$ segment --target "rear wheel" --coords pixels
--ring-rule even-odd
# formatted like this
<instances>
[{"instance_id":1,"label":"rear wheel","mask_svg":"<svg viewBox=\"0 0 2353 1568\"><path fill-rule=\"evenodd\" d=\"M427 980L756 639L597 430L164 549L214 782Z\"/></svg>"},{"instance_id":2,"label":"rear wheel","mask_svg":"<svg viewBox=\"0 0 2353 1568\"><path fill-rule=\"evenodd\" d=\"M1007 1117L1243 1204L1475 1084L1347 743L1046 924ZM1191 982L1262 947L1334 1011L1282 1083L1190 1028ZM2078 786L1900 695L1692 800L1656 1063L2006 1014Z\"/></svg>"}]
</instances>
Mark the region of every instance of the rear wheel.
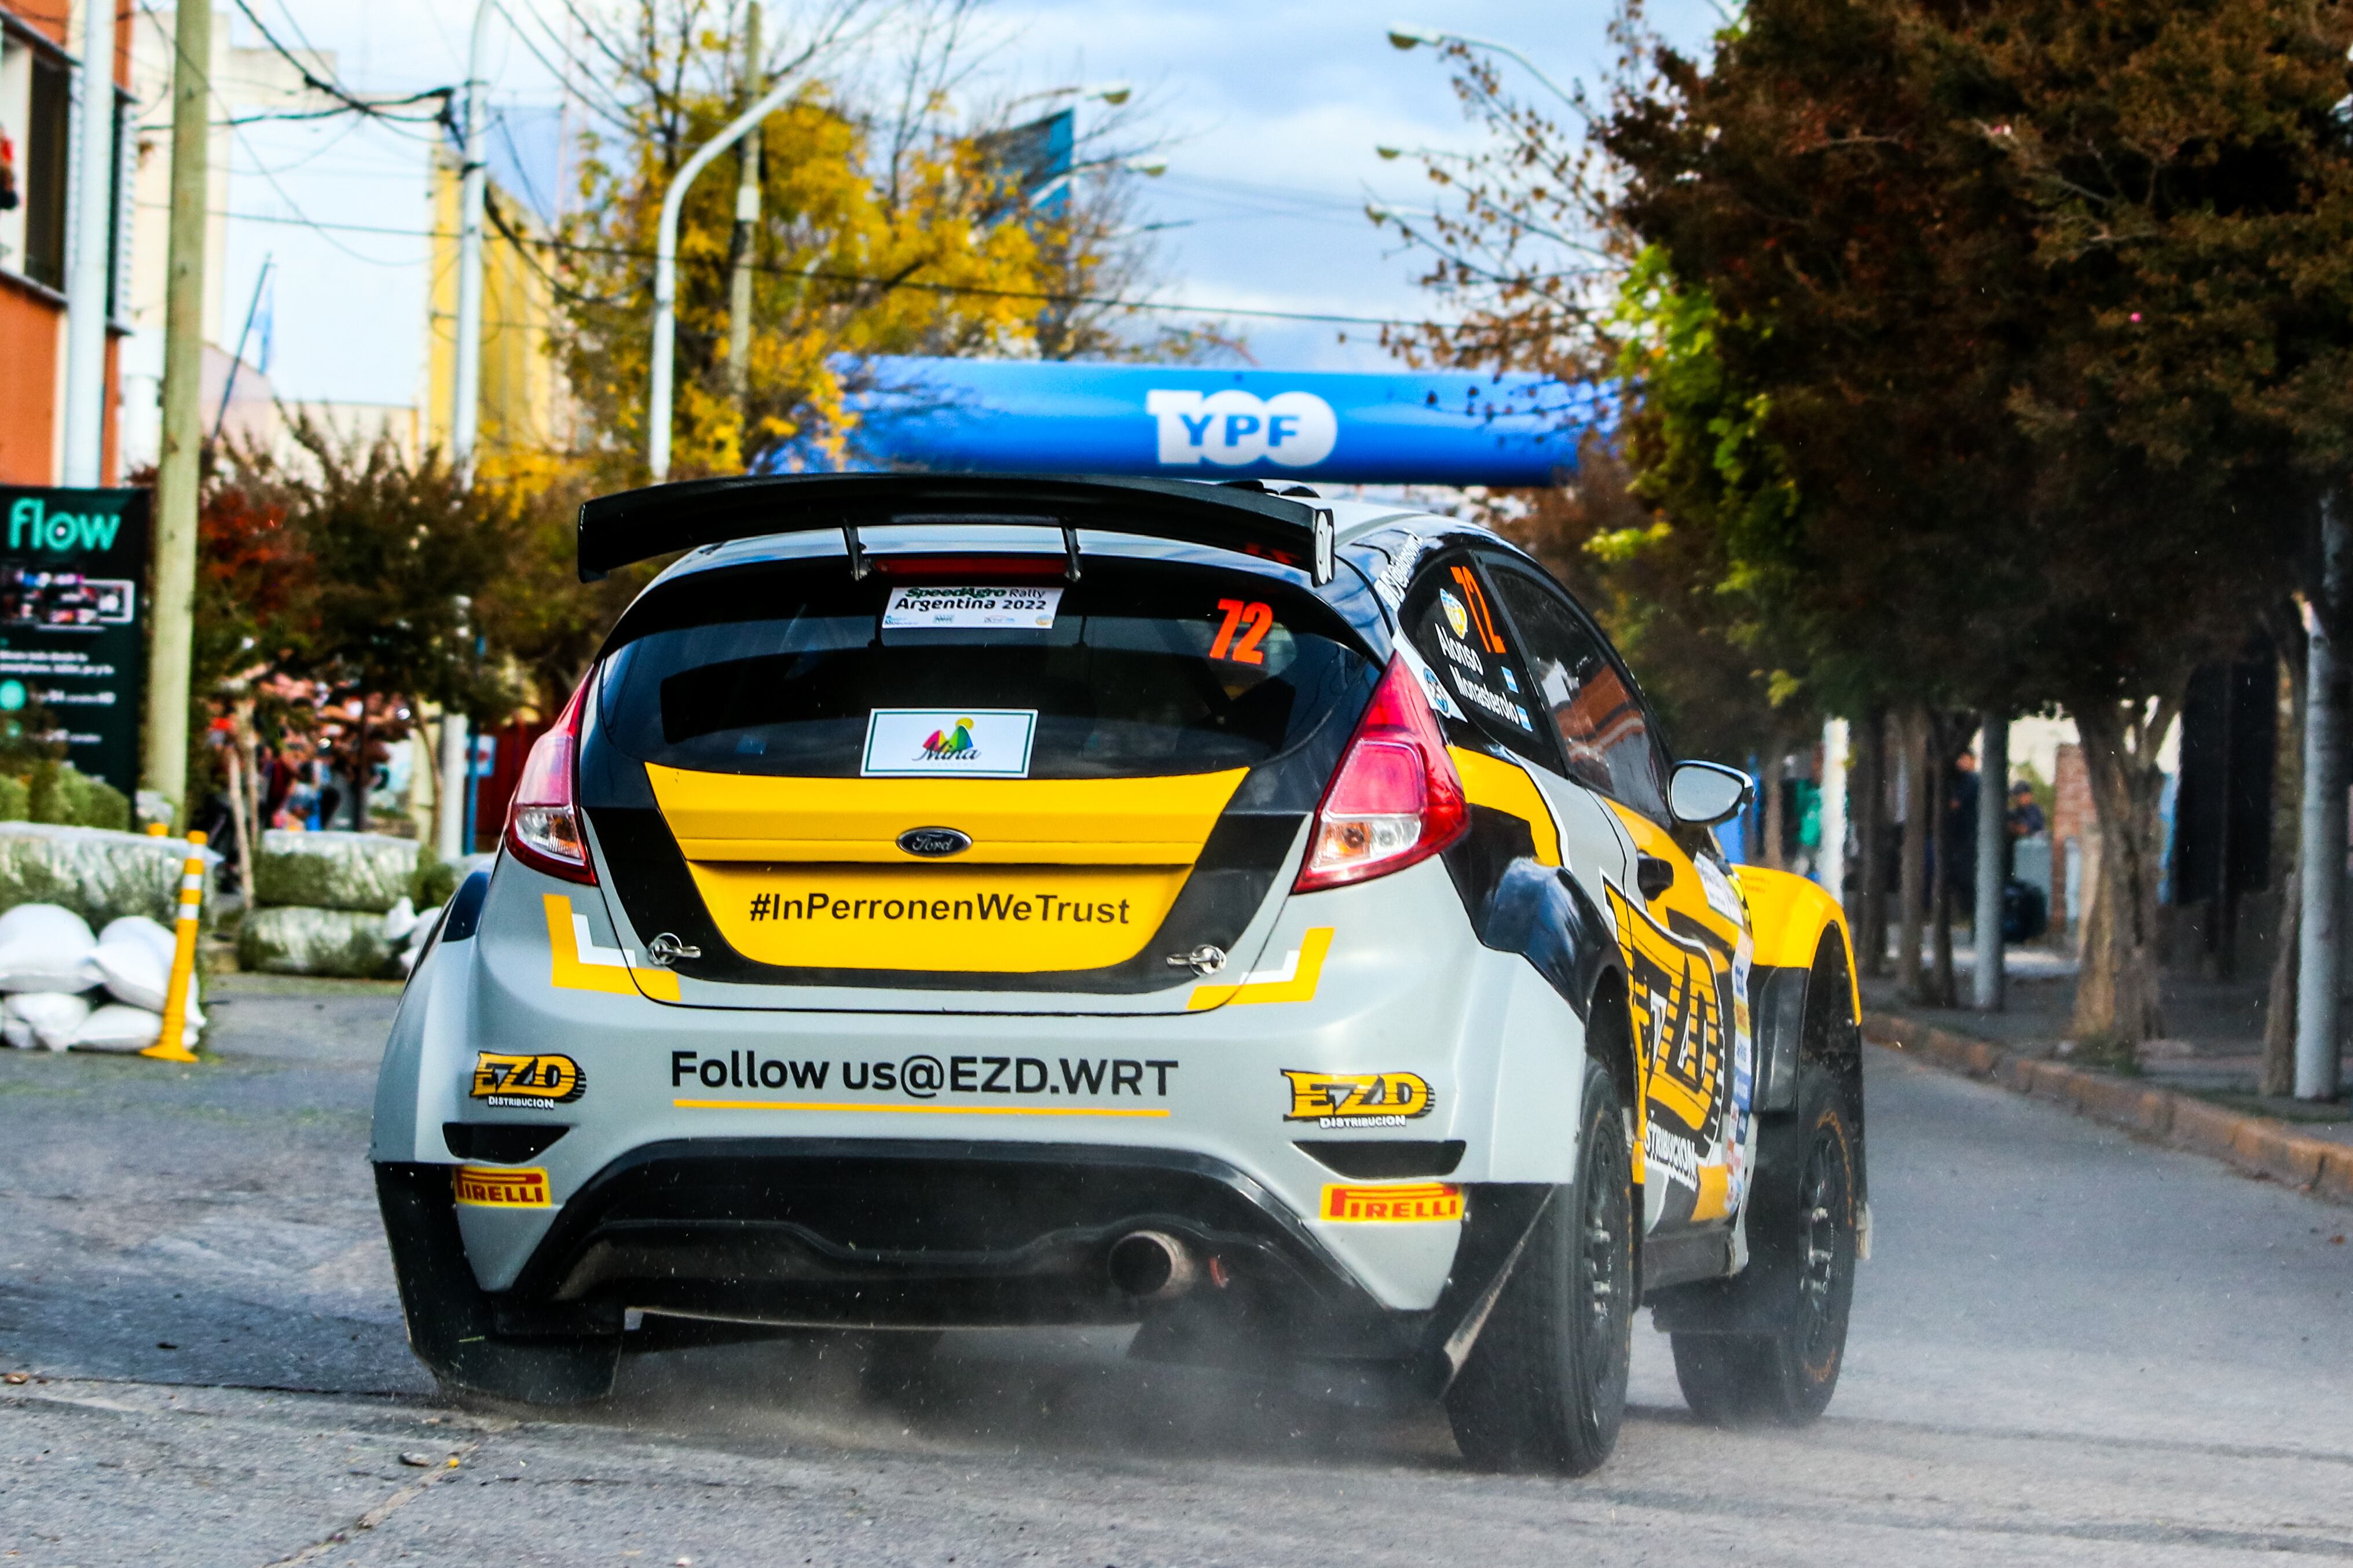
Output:
<instances>
[{"instance_id":1,"label":"rear wheel","mask_svg":"<svg viewBox=\"0 0 2353 1568\"><path fill-rule=\"evenodd\" d=\"M1833 1395L1842 1361L1857 1260L1856 1140L1835 1077L1810 1063L1800 1070L1797 1115L1784 1134L1796 1143L1787 1160L1762 1168L1749 1218L1750 1268L1759 1276L1748 1283L1775 1328L1759 1333L1676 1332L1671 1337L1679 1384L1693 1412L1717 1424L1804 1423L1821 1415Z\"/></svg>"},{"instance_id":2,"label":"rear wheel","mask_svg":"<svg viewBox=\"0 0 2353 1568\"><path fill-rule=\"evenodd\" d=\"M1602 1064L1588 1059L1584 1076L1576 1182L1556 1191L1538 1217L1494 1309L1445 1399L1450 1421L1464 1456L1483 1468L1581 1475L1600 1467L1614 1447L1625 1405L1633 1308L1635 1225L1628 1133L1616 1087Z\"/></svg>"}]
</instances>

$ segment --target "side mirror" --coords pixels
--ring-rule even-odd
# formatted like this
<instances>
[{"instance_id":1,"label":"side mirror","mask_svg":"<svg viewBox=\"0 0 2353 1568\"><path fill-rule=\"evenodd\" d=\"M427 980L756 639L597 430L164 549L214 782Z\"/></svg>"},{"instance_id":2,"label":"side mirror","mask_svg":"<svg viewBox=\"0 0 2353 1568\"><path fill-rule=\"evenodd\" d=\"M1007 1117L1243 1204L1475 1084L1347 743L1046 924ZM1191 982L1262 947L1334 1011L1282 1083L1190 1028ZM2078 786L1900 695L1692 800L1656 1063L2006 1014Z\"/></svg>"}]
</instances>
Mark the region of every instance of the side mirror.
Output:
<instances>
[{"instance_id":1,"label":"side mirror","mask_svg":"<svg viewBox=\"0 0 2353 1568\"><path fill-rule=\"evenodd\" d=\"M1671 813L1679 824L1706 827L1725 820L1741 811L1754 796L1755 784L1750 776L1737 770L1710 762L1686 761L1674 765L1669 780L1668 802Z\"/></svg>"}]
</instances>

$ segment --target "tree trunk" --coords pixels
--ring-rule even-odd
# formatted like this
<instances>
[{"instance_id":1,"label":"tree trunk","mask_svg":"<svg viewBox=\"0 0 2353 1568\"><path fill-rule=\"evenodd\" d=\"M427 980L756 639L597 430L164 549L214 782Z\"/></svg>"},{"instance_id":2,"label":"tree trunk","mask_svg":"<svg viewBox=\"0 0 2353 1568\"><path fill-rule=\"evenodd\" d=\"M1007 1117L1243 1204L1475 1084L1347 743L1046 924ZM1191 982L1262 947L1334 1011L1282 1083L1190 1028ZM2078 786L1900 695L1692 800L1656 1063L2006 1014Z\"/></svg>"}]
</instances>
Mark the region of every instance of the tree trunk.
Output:
<instances>
[{"instance_id":1,"label":"tree trunk","mask_svg":"<svg viewBox=\"0 0 2353 1568\"><path fill-rule=\"evenodd\" d=\"M364 833L369 829L368 796L372 767L368 759L370 734L366 699L363 695L355 738L355 753L352 774L352 787L353 792L353 818L355 830Z\"/></svg>"},{"instance_id":2,"label":"tree trunk","mask_svg":"<svg viewBox=\"0 0 2353 1568\"><path fill-rule=\"evenodd\" d=\"M1905 995L1917 996L1921 985L1921 947L1925 884L1930 831L1927 770L1927 721L1924 710L1907 710L1898 721L1905 818L1903 826L1898 897L1896 980Z\"/></svg>"},{"instance_id":3,"label":"tree trunk","mask_svg":"<svg viewBox=\"0 0 2353 1568\"><path fill-rule=\"evenodd\" d=\"M2274 627L2274 644L2279 648L2288 715L2274 769L2278 784L2273 862L2287 869L2279 879L2281 900L2268 992L2258 1092L2282 1098L2293 1093L2296 1027L2296 999L2300 977L2301 892L2299 829L2305 693L2303 651Z\"/></svg>"},{"instance_id":4,"label":"tree trunk","mask_svg":"<svg viewBox=\"0 0 2353 1568\"><path fill-rule=\"evenodd\" d=\"M1948 1009L1958 1005L1954 970L1952 931L1955 895L1951 861L1952 837L1949 828L1952 745L1949 737L1954 721L1940 713L1928 721L1927 776L1931 831L1929 909L1931 917L1931 965L1919 998L1924 1005Z\"/></svg>"},{"instance_id":5,"label":"tree trunk","mask_svg":"<svg viewBox=\"0 0 2353 1568\"><path fill-rule=\"evenodd\" d=\"M2163 784L2157 752L2179 708L2179 689L2148 705L2102 700L2073 708L2101 840L2096 874L2084 925L2081 968L2071 1028L2074 1039L2102 1054L2126 1058L2140 1042L2162 1034L2157 947L2158 894L2162 847L2158 811Z\"/></svg>"},{"instance_id":6,"label":"tree trunk","mask_svg":"<svg viewBox=\"0 0 2353 1568\"><path fill-rule=\"evenodd\" d=\"M2285 1097L2293 1093L2296 1032L2295 998L2299 977L2301 871L2291 868L2284 880L2275 952L2270 976L2258 1089L2263 1096Z\"/></svg>"},{"instance_id":7,"label":"tree trunk","mask_svg":"<svg viewBox=\"0 0 2353 1568\"><path fill-rule=\"evenodd\" d=\"M1855 732L1855 772L1852 796L1858 806L1855 816L1860 890L1860 919L1857 932L1858 958L1862 973L1876 978L1886 972L1887 910L1884 884L1886 871L1884 838L1888 824L1885 795L1887 727L1884 712L1873 710L1858 721Z\"/></svg>"},{"instance_id":8,"label":"tree trunk","mask_svg":"<svg viewBox=\"0 0 2353 1568\"><path fill-rule=\"evenodd\" d=\"M1761 835L1763 839L1761 863L1773 870L1786 869L1783 846L1786 823L1782 772L1787 742L1778 725L1770 731L1763 772L1764 803Z\"/></svg>"}]
</instances>

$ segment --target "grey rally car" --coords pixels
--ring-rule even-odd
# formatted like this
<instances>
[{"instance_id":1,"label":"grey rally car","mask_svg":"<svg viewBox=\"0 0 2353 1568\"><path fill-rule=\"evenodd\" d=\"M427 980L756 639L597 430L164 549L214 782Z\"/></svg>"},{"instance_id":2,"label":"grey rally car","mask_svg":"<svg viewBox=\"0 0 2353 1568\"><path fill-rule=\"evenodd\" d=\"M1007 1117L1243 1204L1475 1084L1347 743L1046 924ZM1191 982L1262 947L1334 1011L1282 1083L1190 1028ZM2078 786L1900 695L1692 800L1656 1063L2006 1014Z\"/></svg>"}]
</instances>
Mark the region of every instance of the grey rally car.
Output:
<instances>
[{"instance_id":1,"label":"grey rally car","mask_svg":"<svg viewBox=\"0 0 2353 1568\"><path fill-rule=\"evenodd\" d=\"M1856 996L1841 912L1808 881L1725 861L1710 830L1746 803L1745 775L1672 756L1638 687L1592 621L1531 558L1459 521L1246 483L886 475L761 478L676 484L591 501L579 523L583 575L685 551L629 607L524 770L495 866L462 885L413 973L381 1068L371 1152L415 1352L454 1392L548 1403L603 1395L624 1351L673 1337L855 1331L908 1355L955 1327L1135 1323L1133 1355L1234 1363L1356 1399L1442 1399L1465 1452L1482 1464L1581 1473L1608 1457L1622 1411L1633 1315L1652 1307L1694 1406L1712 1417L1809 1418L1836 1385L1856 1260L1869 1246Z\"/></svg>"}]
</instances>

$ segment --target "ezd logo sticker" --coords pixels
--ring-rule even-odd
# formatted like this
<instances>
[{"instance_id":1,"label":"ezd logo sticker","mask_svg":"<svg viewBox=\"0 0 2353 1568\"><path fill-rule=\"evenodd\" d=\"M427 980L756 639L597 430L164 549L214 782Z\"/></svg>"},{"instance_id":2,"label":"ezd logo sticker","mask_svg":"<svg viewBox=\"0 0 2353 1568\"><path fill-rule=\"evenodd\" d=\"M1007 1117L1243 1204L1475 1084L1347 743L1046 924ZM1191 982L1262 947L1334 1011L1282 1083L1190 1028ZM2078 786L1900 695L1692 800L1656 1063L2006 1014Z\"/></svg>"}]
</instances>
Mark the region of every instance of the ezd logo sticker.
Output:
<instances>
[{"instance_id":1,"label":"ezd logo sticker","mask_svg":"<svg viewBox=\"0 0 2353 1568\"><path fill-rule=\"evenodd\" d=\"M880 709L871 710L862 768L864 776L955 776L1014 778L1027 777L1037 720L1037 710L928 709Z\"/></svg>"}]
</instances>

